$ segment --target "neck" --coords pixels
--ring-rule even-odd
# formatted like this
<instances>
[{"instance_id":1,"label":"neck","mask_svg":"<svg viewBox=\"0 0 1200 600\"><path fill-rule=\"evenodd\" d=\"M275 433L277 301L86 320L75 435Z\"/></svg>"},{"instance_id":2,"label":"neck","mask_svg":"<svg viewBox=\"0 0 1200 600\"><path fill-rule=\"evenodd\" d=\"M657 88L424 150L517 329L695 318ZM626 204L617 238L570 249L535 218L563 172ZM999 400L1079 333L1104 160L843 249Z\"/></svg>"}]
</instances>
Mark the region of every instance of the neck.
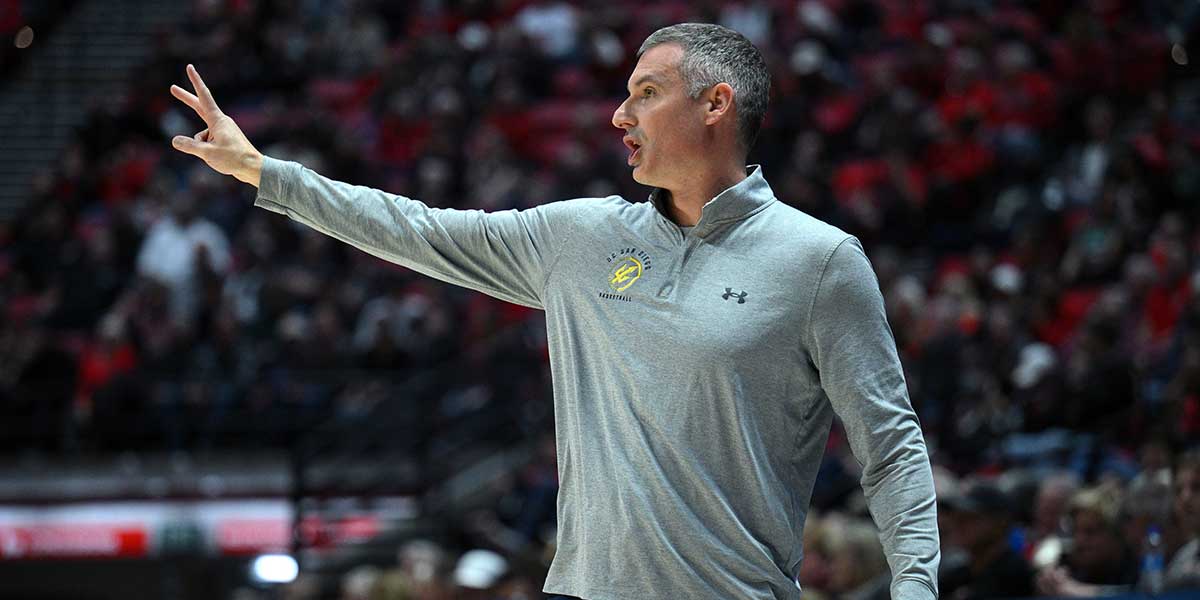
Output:
<instances>
[{"instance_id":1,"label":"neck","mask_svg":"<svg viewBox=\"0 0 1200 600\"><path fill-rule=\"evenodd\" d=\"M709 170L682 185L664 190L663 204L669 218L678 225L688 227L696 225L700 219L704 205L717 195L748 177L742 160L719 169Z\"/></svg>"}]
</instances>

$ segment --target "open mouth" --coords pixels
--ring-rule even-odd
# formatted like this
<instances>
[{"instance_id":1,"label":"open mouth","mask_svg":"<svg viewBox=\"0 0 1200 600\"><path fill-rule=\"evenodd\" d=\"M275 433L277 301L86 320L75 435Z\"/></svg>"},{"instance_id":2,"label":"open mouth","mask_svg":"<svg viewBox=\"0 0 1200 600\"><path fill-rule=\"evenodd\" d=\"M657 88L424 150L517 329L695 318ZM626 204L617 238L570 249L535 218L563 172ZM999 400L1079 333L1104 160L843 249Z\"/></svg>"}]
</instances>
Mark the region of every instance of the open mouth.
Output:
<instances>
[{"instance_id":1,"label":"open mouth","mask_svg":"<svg viewBox=\"0 0 1200 600\"><path fill-rule=\"evenodd\" d=\"M626 136L623 140L625 145L632 151L627 160L628 164L632 165L635 159L640 153L641 144L634 140L633 138Z\"/></svg>"}]
</instances>

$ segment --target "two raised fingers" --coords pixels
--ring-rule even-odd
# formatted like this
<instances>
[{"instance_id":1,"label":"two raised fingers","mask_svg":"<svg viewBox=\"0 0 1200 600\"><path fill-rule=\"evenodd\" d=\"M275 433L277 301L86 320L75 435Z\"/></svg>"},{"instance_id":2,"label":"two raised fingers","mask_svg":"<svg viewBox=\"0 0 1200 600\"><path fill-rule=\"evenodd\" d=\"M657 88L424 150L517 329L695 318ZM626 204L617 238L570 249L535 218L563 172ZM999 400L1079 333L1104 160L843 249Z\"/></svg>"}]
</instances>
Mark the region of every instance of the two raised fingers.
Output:
<instances>
[{"instance_id":1,"label":"two raised fingers","mask_svg":"<svg viewBox=\"0 0 1200 600\"><path fill-rule=\"evenodd\" d=\"M215 124L222 114L210 91L193 65L189 64L186 69L189 78L195 90L196 95L176 85L172 85L170 89L172 95L193 109L209 127L197 133L191 138L184 136L176 136L171 140L174 147L184 152L203 158L209 149L210 136L209 131Z\"/></svg>"},{"instance_id":2,"label":"two raised fingers","mask_svg":"<svg viewBox=\"0 0 1200 600\"><path fill-rule=\"evenodd\" d=\"M189 64L187 68L187 74L195 90L196 95L176 85L172 85L170 89L172 95L190 107L211 127L222 114L210 91L193 65Z\"/></svg>"}]
</instances>

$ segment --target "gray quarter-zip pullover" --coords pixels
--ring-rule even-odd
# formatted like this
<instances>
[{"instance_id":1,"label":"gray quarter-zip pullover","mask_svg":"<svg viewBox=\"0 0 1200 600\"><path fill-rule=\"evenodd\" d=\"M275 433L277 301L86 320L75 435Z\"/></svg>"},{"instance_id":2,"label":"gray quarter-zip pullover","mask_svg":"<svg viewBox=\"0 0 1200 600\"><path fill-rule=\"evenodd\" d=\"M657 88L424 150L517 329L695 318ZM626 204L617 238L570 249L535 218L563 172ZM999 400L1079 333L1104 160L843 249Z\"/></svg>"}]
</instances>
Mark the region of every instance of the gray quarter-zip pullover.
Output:
<instances>
[{"instance_id":1,"label":"gray quarter-zip pullover","mask_svg":"<svg viewBox=\"0 0 1200 600\"><path fill-rule=\"evenodd\" d=\"M939 547L932 476L922 433L911 405L877 281L858 240L777 200L756 164L747 178L708 201L696 226L686 234L663 214L657 190L650 202L632 203L618 196L553 202L530 209L491 212L429 208L419 201L322 177L298 164L265 158L257 204L401 266L511 302L545 310L553 383L559 476L557 550L543 591L595 600L708 599L797 599L803 524L834 413L842 418L852 451L863 467L861 481L892 572L891 594L896 599L935 598Z\"/></svg>"}]
</instances>

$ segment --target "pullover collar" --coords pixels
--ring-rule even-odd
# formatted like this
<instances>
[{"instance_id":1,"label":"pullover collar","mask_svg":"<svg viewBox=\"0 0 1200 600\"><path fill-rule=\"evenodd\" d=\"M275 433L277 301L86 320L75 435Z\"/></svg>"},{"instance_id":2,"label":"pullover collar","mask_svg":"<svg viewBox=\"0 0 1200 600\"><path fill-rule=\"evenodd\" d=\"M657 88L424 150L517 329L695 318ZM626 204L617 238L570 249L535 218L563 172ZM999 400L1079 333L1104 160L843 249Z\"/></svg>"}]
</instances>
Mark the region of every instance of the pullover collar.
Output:
<instances>
[{"instance_id":1,"label":"pullover collar","mask_svg":"<svg viewBox=\"0 0 1200 600\"><path fill-rule=\"evenodd\" d=\"M763 209L775 200L774 194L762 173L761 164L747 165L747 177L736 184L722 191L703 206L701 216L693 231L695 235L704 236L723 223L743 219ZM655 188L649 196L649 200L657 210L661 219L670 225L677 226L667 217L662 188Z\"/></svg>"}]
</instances>

